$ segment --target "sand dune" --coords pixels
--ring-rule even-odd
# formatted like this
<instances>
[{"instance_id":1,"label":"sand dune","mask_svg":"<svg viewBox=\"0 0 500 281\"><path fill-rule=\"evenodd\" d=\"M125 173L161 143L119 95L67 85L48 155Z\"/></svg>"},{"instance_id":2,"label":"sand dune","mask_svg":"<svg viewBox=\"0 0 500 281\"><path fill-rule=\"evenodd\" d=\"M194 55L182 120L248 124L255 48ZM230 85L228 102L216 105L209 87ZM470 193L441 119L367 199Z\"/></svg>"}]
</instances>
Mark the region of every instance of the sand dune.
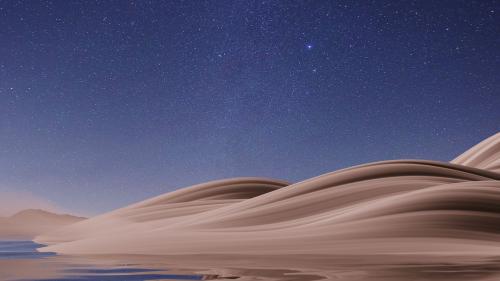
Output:
<instances>
[{"instance_id":1,"label":"sand dune","mask_svg":"<svg viewBox=\"0 0 500 281\"><path fill-rule=\"evenodd\" d=\"M451 163L470 166L482 169L493 171L500 173L500 133L498 133L491 137L486 139L465 152L453 160L452 159Z\"/></svg>"},{"instance_id":2,"label":"sand dune","mask_svg":"<svg viewBox=\"0 0 500 281\"><path fill-rule=\"evenodd\" d=\"M500 134L496 134L472 148L449 163L433 161L413 160L384 161L357 166L333 172L293 184L275 180L252 178L241 178L217 181L194 186L169 193L99 216L70 225L37 237L36 241L51 245L40 250L74 254L154 254L165 255L222 254L273 255L300 254L308 255L383 254L448 255L452 254L494 256L500 254Z\"/></svg>"},{"instance_id":3,"label":"sand dune","mask_svg":"<svg viewBox=\"0 0 500 281\"><path fill-rule=\"evenodd\" d=\"M40 234L80 221L86 218L67 215L56 214L42 210L28 209L19 212L9 217L0 217L0 240L29 240Z\"/></svg>"}]
</instances>

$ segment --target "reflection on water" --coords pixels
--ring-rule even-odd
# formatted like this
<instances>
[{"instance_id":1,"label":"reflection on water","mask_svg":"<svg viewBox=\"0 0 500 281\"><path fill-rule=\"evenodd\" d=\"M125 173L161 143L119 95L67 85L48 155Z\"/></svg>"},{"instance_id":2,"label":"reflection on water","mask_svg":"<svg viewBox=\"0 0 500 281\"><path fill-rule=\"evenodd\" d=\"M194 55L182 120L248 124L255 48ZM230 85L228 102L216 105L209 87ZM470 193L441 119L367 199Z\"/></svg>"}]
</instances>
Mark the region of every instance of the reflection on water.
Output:
<instances>
[{"instance_id":1,"label":"reflection on water","mask_svg":"<svg viewBox=\"0 0 500 281\"><path fill-rule=\"evenodd\" d=\"M92 264L92 260L58 256L53 253L42 253L35 250L39 247L44 246L30 241L0 241L0 280L24 280L51 281L113 281L171 280L206 280L211 277L198 274L191 274L169 273L166 269L156 268L142 268L140 264L136 267L125 264L115 264L111 261L107 264L100 260L96 260Z\"/></svg>"},{"instance_id":2,"label":"reflection on water","mask_svg":"<svg viewBox=\"0 0 500 281\"><path fill-rule=\"evenodd\" d=\"M422 280L438 280L469 281L476 280L489 281L500 280L500 258L456 257L439 258L427 257L412 257L413 260L401 257L377 256L353 256L349 257L321 256L254 257L244 256L126 256L63 256L52 253L41 253L36 251L37 248L43 246L29 241L0 241L0 280L25 281L109 281L170 280L226 280L230 279L249 280L302 281L325 280L356 281L369 280L377 281Z\"/></svg>"}]
</instances>

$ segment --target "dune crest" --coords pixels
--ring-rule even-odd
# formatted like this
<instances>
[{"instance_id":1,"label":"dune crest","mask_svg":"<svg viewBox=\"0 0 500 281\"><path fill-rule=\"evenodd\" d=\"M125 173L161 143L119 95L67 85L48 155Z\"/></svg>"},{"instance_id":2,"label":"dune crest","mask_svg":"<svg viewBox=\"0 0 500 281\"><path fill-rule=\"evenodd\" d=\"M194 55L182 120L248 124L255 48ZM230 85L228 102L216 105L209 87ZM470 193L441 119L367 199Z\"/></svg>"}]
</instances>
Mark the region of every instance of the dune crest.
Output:
<instances>
[{"instance_id":1,"label":"dune crest","mask_svg":"<svg viewBox=\"0 0 500 281\"><path fill-rule=\"evenodd\" d=\"M175 191L71 225L37 237L35 241L50 245L40 250L71 254L241 254L256 255L279 254L447 254L500 255L500 174L498 170L500 158L500 134L496 134L470 149L449 163L435 161L411 160L381 161L344 169L292 184L276 180L253 178L240 178L210 182Z\"/></svg>"},{"instance_id":2,"label":"dune crest","mask_svg":"<svg viewBox=\"0 0 500 281\"><path fill-rule=\"evenodd\" d=\"M500 132L484 140L471 148L450 162L456 164L465 165L482 169L490 170L495 172L500 173Z\"/></svg>"}]
</instances>

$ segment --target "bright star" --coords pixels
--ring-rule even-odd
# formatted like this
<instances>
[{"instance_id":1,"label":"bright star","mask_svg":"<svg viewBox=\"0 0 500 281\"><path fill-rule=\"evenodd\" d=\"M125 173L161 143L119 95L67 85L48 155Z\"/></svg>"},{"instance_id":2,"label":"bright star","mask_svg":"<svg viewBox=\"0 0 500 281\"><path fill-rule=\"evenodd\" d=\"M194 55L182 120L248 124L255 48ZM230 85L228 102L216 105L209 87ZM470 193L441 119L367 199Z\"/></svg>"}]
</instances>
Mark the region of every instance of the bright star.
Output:
<instances>
[{"instance_id":1,"label":"bright star","mask_svg":"<svg viewBox=\"0 0 500 281\"><path fill-rule=\"evenodd\" d=\"M309 51L310 50L313 48L313 45L311 44L307 44L306 47Z\"/></svg>"}]
</instances>

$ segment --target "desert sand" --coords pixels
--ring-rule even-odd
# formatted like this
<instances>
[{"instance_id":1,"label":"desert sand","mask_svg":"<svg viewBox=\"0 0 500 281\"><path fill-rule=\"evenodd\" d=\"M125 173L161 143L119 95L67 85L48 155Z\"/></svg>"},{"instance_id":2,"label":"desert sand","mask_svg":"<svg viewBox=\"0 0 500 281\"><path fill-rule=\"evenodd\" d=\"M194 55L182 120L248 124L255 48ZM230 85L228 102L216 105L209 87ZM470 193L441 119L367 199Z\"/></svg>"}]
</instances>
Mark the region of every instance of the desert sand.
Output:
<instances>
[{"instance_id":1,"label":"desert sand","mask_svg":"<svg viewBox=\"0 0 500 281\"><path fill-rule=\"evenodd\" d=\"M49 231L52 231L60 227L75 223L86 218L63 214L58 214L36 209L27 209L19 212L9 217L0 217L0 240L31 240L36 236Z\"/></svg>"},{"instance_id":2,"label":"desert sand","mask_svg":"<svg viewBox=\"0 0 500 281\"><path fill-rule=\"evenodd\" d=\"M394 160L366 164L336 171L293 184L278 180L255 178L240 178L216 181L188 187L60 228L36 237L35 241L50 245L39 250L67 254L202 255L248 255L271 256L275 255L314 256L384 255L448 257L457 256L495 257L500 256L500 132L473 147L450 162L415 160Z\"/></svg>"}]
</instances>

